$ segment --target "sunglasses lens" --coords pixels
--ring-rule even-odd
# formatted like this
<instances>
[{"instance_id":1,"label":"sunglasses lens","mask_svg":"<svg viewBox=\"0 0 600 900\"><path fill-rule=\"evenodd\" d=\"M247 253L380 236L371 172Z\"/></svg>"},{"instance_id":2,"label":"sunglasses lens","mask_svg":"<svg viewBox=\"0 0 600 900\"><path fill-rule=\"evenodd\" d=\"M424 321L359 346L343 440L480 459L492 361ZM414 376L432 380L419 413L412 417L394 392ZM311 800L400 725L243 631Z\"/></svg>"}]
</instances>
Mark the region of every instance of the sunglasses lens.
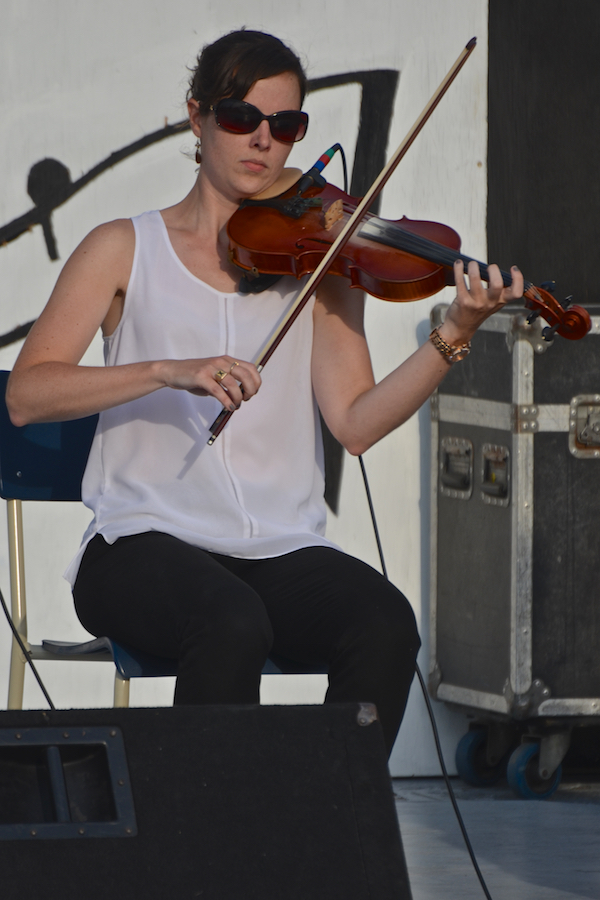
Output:
<instances>
[{"instance_id":1,"label":"sunglasses lens","mask_svg":"<svg viewBox=\"0 0 600 900\"><path fill-rule=\"evenodd\" d=\"M291 143L302 140L306 132L308 123L308 115L301 111L286 111L268 116L264 116L256 107L243 101L227 98L218 103L215 110L215 116L218 125L225 130L237 134L249 134L256 130L265 117L269 123L271 133L274 138L285 143Z\"/></svg>"},{"instance_id":2,"label":"sunglasses lens","mask_svg":"<svg viewBox=\"0 0 600 900\"><path fill-rule=\"evenodd\" d=\"M277 114L269 120L272 134L274 138L283 142L292 143L301 140L305 135L307 129L308 119L307 114L300 111L290 111Z\"/></svg>"},{"instance_id":3,"label":"sunglasses lens","mask_svg":"<svg viewBox=\"0 0 600 900\"><path fill-rule=\"evenodd\" d=\"M252 132L257 129L260 124L261 118L259 110L249 104L233 100L224 100L219 103L216 110L216 121L219 126L230 132L240 134L247 134Z\"/></svg>"}]
</instances>

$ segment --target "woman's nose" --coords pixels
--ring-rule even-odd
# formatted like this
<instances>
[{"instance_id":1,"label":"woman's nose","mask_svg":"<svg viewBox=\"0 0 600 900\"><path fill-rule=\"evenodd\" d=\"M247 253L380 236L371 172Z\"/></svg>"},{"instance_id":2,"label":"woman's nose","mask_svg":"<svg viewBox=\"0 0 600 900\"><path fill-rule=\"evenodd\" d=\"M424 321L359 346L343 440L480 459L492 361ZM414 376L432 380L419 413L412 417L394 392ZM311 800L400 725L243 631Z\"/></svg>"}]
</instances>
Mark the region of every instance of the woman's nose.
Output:
<instances>
[{"instance_id":1,"label":"woman's nose","mask_svg":"<svg viewBox=\"0 0 600 900\"><path fill-rule=\"evenodd\" d=\"M263 149L269 146L272 139L270 131L269 122L266 120L262 120L260 124L253 134L252 136L253 140L253 145Z\"/></svg>"}]
</instances>

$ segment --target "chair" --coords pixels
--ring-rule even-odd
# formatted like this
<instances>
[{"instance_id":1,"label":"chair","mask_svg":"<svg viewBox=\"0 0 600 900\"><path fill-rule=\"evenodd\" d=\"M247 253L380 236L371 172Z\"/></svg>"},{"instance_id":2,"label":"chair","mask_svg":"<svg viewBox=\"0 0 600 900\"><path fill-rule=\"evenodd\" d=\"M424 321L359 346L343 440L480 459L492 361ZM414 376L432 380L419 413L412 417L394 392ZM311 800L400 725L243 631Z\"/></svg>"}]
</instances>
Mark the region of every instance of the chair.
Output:
<instances>
[{"instance_id":1,"label":"chair","mask_svg":"<svg viewBox=\"0 0 600 900\"><path fill-rule=\"evenodd\" d=\"M97 415L71 421L28 425L18 429L11 423L5 403L6 385L10 372L0 370L0 497L7 501L9 559L12 620L33 660L106 661L115 664L114 707L129 706L130 679L134 677L157 677L177 675L177 660L153 656L120 644L107 637L101 637L82 643L43 640L40 645L28 644L27 625L22 501L80 501L82 479L98 419ZM9 681L8 709L22 708L26 661L17 641L13 636ZM326 667L301 665L271 654L263 670L263 674L301 674L326 673Z\"/></svg>"}]
</instances>

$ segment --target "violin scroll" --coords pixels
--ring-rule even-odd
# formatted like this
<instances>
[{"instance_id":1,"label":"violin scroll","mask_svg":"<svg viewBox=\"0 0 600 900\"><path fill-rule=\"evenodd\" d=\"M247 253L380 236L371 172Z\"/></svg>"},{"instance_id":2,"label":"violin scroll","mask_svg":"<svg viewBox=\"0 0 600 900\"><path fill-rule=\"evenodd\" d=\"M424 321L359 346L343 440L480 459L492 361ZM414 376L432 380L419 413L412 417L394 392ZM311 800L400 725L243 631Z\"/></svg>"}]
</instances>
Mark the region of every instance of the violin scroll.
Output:
<instances>
[{"instance_id":1,"label":"violin scroll","mask_svg":"<svg viewBox=\"0 0 600 900\"><path fill-rule=\"evenodd\" d=\"M543 333L546 340L552 340L555 333L569 340L578 340L584 337L589 331L592 325L590 315L586 309L577 305L565 307L553 297L549 291L543 288L528 284L524 294L525 306L543 317L549 326Z\"/></svg>"}]
</instances>

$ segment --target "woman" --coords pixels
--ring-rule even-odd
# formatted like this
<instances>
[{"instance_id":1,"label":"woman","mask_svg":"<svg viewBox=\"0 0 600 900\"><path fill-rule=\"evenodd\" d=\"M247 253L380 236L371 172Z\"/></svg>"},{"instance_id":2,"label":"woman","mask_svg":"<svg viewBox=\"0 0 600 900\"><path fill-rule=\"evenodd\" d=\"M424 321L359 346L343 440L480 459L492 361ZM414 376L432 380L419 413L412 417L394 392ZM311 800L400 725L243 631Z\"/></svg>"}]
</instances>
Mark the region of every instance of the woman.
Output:
<instances>
[{"instance_id":1,"label":"woman","mask_svg":"<svg viewBox=\"0 0 600 900\"><path fill-rule=\"evenodd\" d=\"M497 267L491 266L489 288L485 288L474 265L467 288L461 263L456 264L457 295L437 336L376 385L363 329L361 304L340 277L331 277L299 317L262 378L250 361L297 294L298 282L287 277L257 297L237 293L239 275L229 262L226 225L241 199L262 192L277 182L294 141L302 137L307 124L300 111L307 82L298 58L276 38L256 31L230 33L203 50L191 80L188 109L202 164L188 197L169 209L102 225L87 236L66 264L48 304L25 343L8 385L7 401L14 424L75 418L100 411L100 419L84 480L83 497L95 514L70 573L78 615L88 631L179 661L175 703L257 703L261 669L270 650L294 660L329 664L328 701L376 702L389 752L393 746L412 680L419 641L412 610L401 593L366 565L345 555L326 539L321 444L316 404L335 437L354 455L362 452L411 417L445 376L453 349L466 344L484 319L522 291L522 278L515 267L513 287L505 288ZM105 339L106 368L79 367L80 359L100 325ZM213 447L207 447L210 425L221 407L238 410Z\"/></svg>"}]
</instances>

